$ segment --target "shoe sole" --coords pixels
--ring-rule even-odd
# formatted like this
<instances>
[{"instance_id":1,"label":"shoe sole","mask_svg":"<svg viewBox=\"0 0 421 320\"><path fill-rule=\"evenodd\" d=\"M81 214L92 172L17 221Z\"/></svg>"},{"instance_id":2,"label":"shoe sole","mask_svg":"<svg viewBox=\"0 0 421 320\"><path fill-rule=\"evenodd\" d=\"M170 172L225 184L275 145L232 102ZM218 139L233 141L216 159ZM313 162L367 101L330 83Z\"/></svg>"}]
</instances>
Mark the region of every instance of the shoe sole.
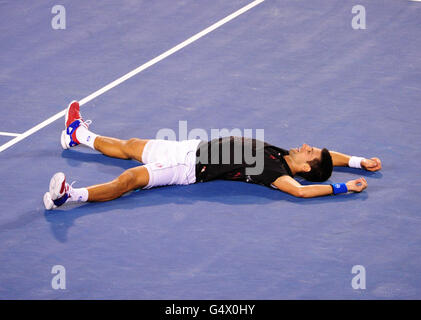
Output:
<instances>
[{"instance_id":1,"label":"shoe sole","mask_svg":"<svg viewBox=\"0 0 421 320\"><path fill-rule=\"evenodd\" d=\"M53 200L52 202L51 196L49 192L46 192L44 195L43 199L44 205L46 209L46 210L50 210L54 209L55 206Z\"/></svg>"},{"instance_id":2,"label":"shoe sole","mask_svg":"<svg viewBox=\"0 0 421 320\"><path fill-rule=\"evenodd\" d=\"M49 188L49 192L52 200L55 200L62 197L63 196L65 192L64 187L65 181L65 177L64 173L60 172L58 172L51 178Z\"/></svg>"},{"instance_id":3,"label":"shoe sole","mask_svg":"<svg viewBox=\"0 0 421 320\"><path fill-rule=\"evenodd\" d=\"M62 191L64 192L59 192L64 188L63 184L65 184L65 177L64 173L60 172L58 172L51 178L49 188L49 192L46 192L43 197L44 207L45 205L46 210L51 210L58 207L54 204L53 200L55 200L63 196L65 192L65 190Z\"/></svg>"}]
</instances>

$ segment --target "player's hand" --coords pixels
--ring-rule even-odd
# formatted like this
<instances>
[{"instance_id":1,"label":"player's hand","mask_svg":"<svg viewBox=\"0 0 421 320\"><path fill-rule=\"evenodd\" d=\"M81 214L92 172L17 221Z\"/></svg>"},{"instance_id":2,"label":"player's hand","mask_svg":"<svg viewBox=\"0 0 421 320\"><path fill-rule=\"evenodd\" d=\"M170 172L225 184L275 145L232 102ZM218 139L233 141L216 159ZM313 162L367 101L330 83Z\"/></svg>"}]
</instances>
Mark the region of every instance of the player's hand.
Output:
<instances>
[{"instance_id":1,"label":"player's hand","mask_svg":"<svg viewBox=\"0 0 421 320\"><path fill-rule=\"evenodd\" d=\"M360 192L367 188L367 182L362 176L361 178L354 180L348 181L346 184L348 191L359 192Z\"/></svg>"},{"instance_id":2,"label":"player's hand","mask_svg":"<svg viewBox=\"0 0 421 320\"><path fill-rule=\"evenodd\" d=\"M361 167L368 171L377 171L381 169L382 167L381 162L379 158L373 158L369 159L363 159L361 162Z\"/></svg>"}]
</instances>

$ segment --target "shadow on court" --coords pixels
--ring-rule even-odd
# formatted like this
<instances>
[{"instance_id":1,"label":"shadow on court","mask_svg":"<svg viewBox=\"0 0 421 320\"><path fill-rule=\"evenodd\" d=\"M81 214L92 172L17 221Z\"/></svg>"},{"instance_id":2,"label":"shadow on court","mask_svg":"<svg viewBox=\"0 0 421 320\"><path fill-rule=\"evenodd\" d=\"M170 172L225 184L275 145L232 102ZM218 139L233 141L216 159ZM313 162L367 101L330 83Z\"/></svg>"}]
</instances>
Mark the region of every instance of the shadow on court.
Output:
<instances>
[{"instance_id":1,"label":"shadow on court","mask_svg":"<svg viewBox=\"0 0 421 320\"><path fill-rule=\"evenodd\" d=\"M130 208L143 209L154 206L183 205L185 206L194 204L200 208L201 204L210 203L232 205L261 205L284 201L299 205L310 206L315 204L353 202L357 202L366 201L369 196L367 192L363 192L358 194L352 194L327 197L313 198L307 199L297 198L276 190L272 190L266 187L239 182L225 181L214 181L206 183L184 186L171 186L156 188L148 190L136 190L110 202L90 203L79 205L69 205L63 208L44 212L44 217L50 224L51 230L55 238L61 242L66 242L69 229L74 225L75 220L84 216L109 213L114 214L119 210L126 211ZM309 211L309 215L313 214ZM142 219L140 214L139 219Z\"/></svg>"}]
</instances>

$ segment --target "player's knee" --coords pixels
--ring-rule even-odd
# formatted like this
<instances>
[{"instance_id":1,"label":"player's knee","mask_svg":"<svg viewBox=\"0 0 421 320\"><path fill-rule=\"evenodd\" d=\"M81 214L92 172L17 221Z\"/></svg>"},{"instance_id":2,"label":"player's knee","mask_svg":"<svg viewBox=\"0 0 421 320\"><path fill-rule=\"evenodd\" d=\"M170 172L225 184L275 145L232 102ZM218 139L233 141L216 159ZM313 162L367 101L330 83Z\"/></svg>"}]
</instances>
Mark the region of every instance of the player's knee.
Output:
<instances>
[{"instance_id":1,"label":"player's knee","mask_svg":"<svg viewBox=\"0 0 421 320\"><path fill-rule=\"evenodd\" d=\"M125 141L124 147L125 153L127 156L127 157L136 159L138 156L140 152L140 146L141 140L138 138L132 138L130 139Z\"/></svg>"},{"instance_id":2,"label":"player's knee","mask_svg":"<svg viewBox=\"0 0 421 320\"><path fill-rule=\"evenodd\" d=\"M132 172L129 170L127 170L118 177L116 181L116 185L118 189L122 192L127 192L131 190L135 187L136 179L136 175Z\"/></svg>"},{"instance_id":3,"label":"player's knee","mask_svg":"<svg viewBox=\"0 0 421 320\"><path fill-rule=\"evenodd\" d=\"M132 150L134 150L139 147L140 142L141 144L141 139L137 138L132 138L127 140L126 140L125 144L127 149Z\"/></svg>"}]
</instances>

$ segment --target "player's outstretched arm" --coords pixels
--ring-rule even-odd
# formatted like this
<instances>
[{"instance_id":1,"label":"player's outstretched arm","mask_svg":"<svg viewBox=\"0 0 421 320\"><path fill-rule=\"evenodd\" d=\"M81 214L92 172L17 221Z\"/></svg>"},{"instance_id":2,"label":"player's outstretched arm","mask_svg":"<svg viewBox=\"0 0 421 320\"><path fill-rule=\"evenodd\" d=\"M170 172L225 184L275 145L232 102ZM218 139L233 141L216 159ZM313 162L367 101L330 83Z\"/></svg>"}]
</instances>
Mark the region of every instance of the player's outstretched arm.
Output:
<instances>
[{"instance_id":1,"label":"player's outstretched arm","mask_svg":"<svg viewBox=\"0 0 421 320\"><path fill-rule=\"evenodd\" d=\"M341 184L323 184L307 185L303 186L297 181L293 178L285 175L280 177L272 183L279 190L300 198L310 198L323 196L342 193L353 192L360 192L364 190L367 186L367 181L363 178L348 181L347 183Z\"/></svg>"},{"instance_id":2,"label":"player's outstretched arm","mask_svg":"<svg viewBox=\"0 0 421 320\"><path fill-rule=\"evenodd\" d=\"M334 151L329 151L332 158L333 166L347 166L357 168L362 168L368 171L377 171L383 167L379 158L375 157L369 159L360 157L355 157Z\"/></svg>"}]
</instances>

